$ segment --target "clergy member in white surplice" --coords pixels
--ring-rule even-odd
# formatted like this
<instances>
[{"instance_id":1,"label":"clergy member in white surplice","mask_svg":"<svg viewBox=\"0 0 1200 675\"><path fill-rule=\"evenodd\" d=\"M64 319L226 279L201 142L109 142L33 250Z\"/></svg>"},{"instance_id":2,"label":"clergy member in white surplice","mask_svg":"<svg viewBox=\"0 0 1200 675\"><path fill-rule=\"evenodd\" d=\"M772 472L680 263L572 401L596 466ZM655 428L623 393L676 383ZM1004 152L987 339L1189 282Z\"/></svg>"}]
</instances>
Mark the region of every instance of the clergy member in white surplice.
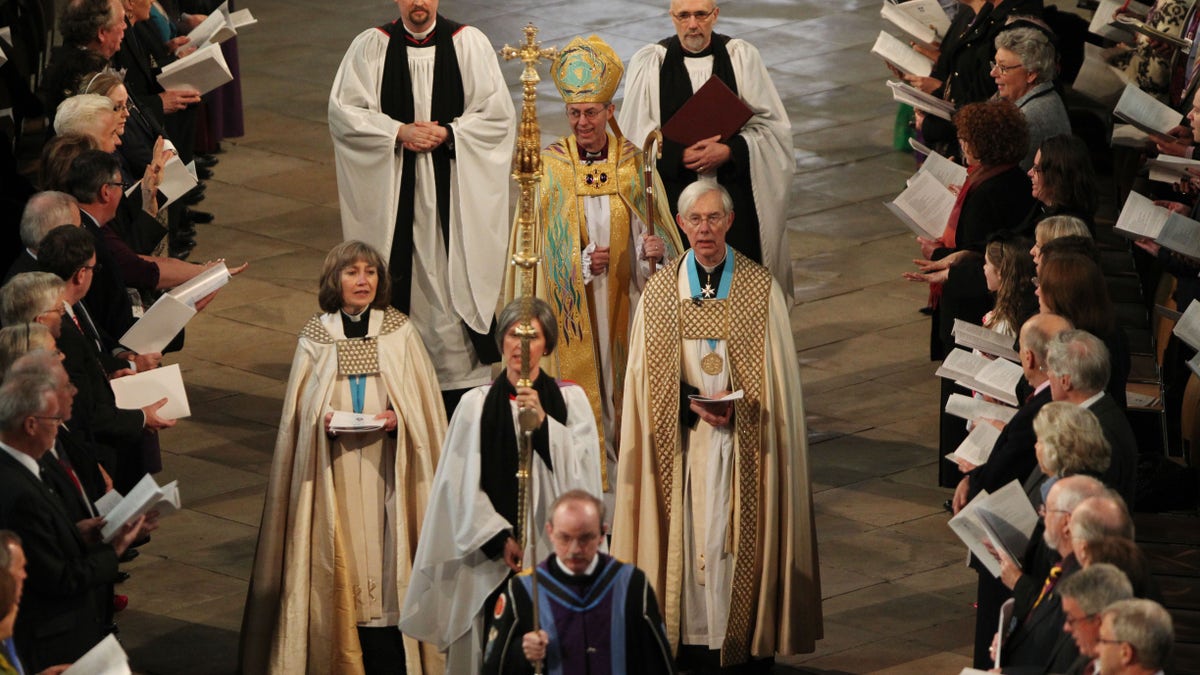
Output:
<instances>
[{"instance_id":1,"label":"clergy member in white surplice","mask_svg":"<svg viewBox=\"0 0 1200 675\"><path fill-rule=\"evenodd\" d=\"M335 154L344 239L364 240L385 255L393 285L392 305L410 317L435 365L449 416L463 392L490 380L489 363L499 360L489 333L503 278L509 213L507 184L515 130L513 105L488 38L476 28L458 24L437 14L438 0L398 0L400 20L364 31L351 44L335 78L327 110Z\"/></svg>"},{"instance_id":2,"label":"clergy member in white surplice","mask_svg":"<svg viewBox=\"0 0 1200 675\"><path fill-rule=\"evenodd\" d=\"M619 125L636 143L654 129L663 127L687 100L713 76L721 80L753 111L753 117L734 135L721 143L719 136L705 139L687 147L666 138L657 166L672 207L685 187L702 176L717 180L730 191L740 225L730 233L730 246L769 269L790 303L793 293L790 255L786 235L787 210L794 165L791 125L784 106L756 47L745 41L712 32L720 12L714 0L671 0L670 13L677 35L642 48L630 59Z\"/></svg>"},{"instance_id":3,"label":"clergy member in white surplice","mask_svg":"<svg viewBox=\"0 0 1200 675\"><path fill-rule=\"evenodd\" d=\"M417 549L409 589L402 609L400 628L407 635L447 650L446 673L467 675L481 672L484 640L482 610L493 611L494 604L484 603L511 574L536 563L552 549L545 528L551 505L560 494L579 488L599 498L602 493L598 428L586 394L577 384L556 380L538 368L543 354L553 353L559 336L553 313L544 301L533 299L535 337L530 341L531 387L516 387L521 369L521 343L517 335L522 299L507 304L499 315L497 337L506 367L492 384L468 391L450 422ZM520 408L532 408L542 422L533 435L534 458L532 472L533 518L526 531L537 540L536 556L531 554L528 537L524 551L520 546L519 518L517 417Z\"/></svg>"},{"instance_id":4,"label":"clergy member in white surplice","mask_svg":"<svg viewBox=\"0 0 1200 675\"><path fill-rule=\"evenodd\" d=\"M612 546L613 556L645 570L662 604L668 638L677 652L681 669L694 670L735 665L813 651L822 631L819 575L799 368L784 294L767 271L725 244L725 233L736 225L729 195L717 184L699 180L681 193L678 222L693 248L673 266L650 278L634 318L626 378ZM692 395L733 401L688 401Z\"/></svg>"}]
</instances>

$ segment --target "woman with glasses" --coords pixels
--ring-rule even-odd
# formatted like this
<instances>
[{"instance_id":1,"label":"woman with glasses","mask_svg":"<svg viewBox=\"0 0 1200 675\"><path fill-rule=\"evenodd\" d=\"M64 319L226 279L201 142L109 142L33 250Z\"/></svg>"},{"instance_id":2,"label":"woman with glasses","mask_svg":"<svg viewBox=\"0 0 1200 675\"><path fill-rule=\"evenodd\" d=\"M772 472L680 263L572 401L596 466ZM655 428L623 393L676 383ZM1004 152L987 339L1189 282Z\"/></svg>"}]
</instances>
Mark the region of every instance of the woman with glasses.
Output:
<instances>
[{"instance_id":1,"label":"woman with glasses","mask_svg":"<svg viewBox=\"0 0 1200 675\"><path fill-rule=\"evenodd\" d=\"M1093 220L1098 204L1099 189L1090 153L1086 145L1080 138L1067 134L1063 134L1044 139L1038 148L1028 173L1031 183L1032 194L1036 202L1016 231L1027 237L1041 221L1054 216L1069 216L1083 220L1089 232L1094 230Z\"/></svg>"},{"instance_id":2,"label":"woman with glasses","mask_svg":"<svg viewBox=\"0 0 1200 675\"><path fill-rule=\"evenodd\" d=\"M995 39L996 52L990 64L990 73L997 87L997 97L1012 102L1024 115L1029 128L1029 147L1020 165L1025 169L1032 167L1035 161L1034 156L1044 139L1062 134L1070 134L1071 128L1066 109L1053 83L1058 66L1056 50L1046 32L1039 28L1022 26L1005 29Z\"/></svg>"},{"instance_id":3,"label":"woman with glasses","mask_svg":"<svg viewBox=\"0 0 1200 675\"><path fill-rule=\"evenodd\" d=\"M955 347L951 332L956 318L979 325L993 304L984 273L984 248L993 234L1010 228L1027 213L1032 204L1028 178L1018 165L1027 148L1028 127L1025 119L1012 103L1000 100L969 104L955 114L960 146L968 164L968 177L958 193L956 202L943 235L935 240L918 237L922 258L914 261L920 270L903 274L907 280L930 283L931 332L930 351L932 360L940 360ZM960 419L943 414L939 458L953 451L966 436ZM954 467L939 459L941 485L952 488L959 480ZM967 391L943 379L941 411L952 392L970 395Z\"/></svg>"}]
</instances>

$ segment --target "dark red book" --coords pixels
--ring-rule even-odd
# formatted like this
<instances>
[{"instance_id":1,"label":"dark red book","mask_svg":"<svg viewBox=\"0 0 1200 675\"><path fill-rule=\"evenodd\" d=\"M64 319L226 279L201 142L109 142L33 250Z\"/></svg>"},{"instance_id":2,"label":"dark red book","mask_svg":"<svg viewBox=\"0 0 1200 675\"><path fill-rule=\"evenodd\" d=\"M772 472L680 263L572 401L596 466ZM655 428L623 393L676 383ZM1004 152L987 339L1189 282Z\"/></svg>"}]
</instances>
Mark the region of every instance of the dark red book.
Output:
<instances>
[{"instance_id":1,"label":"dark red book","mask_svg":"<svg viewBox=\"0 0 1200 675\"><path fill-rule=\"evenodd\" d=\"M720 79L713 75L699 90L693 94L662 128L664 137L686 147L704 139L719 135L722 142L726 141L738 132L753 115L752 110Z\"/></svg>"}]
</instances>

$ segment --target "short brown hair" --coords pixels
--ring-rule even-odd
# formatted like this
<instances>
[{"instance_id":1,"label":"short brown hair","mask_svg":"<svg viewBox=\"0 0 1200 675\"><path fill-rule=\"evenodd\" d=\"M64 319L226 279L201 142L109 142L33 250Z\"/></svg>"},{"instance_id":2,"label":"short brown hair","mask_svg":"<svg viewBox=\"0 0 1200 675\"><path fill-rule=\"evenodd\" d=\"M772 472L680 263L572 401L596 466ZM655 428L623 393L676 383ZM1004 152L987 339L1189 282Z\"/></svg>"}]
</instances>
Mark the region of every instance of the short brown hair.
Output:
<instances>
[{"instance_id":1,"label":"short brown hair","mask_svg":"<svg viewBox=\"0 0 1200 675\"><path fill-rule=\"evenodd\" d=\"M1114 327L1114 310L1103 274L1098 264L1087 256L1077 253L1055 253L1044 256L1038 274L1039 290L1043 301L1049 310L1070 320L1074 327L1088 332L1102 339L1110 334Z\"/></svg>"},{"instance_id":2,"label":"short brown hair","mask_svg":"<svg viewBox=\"0 0 1200 675\"><path fill-rule=\"evenodd\" d=\"M972 154L984 165L995 166L1018 163L1027 154L1029 142L1028 124L1019 109L1011 102L1004 100L993 100L969 104L961 108L954 116L959 138L969 144Z\"/></svg>"},{"instance_id":3,"label":"short brown hair","mask_svg":"<svg viewBox=\"0 0 1200 675\"><path fill-rule=\"evenodd\" d=\"M376 309L384 309L389 306L391 298L391 285L387 265L378 251L362 241L350 240L337 245L326 255L319 283L318 300L320 308L327 313L335 313L343 309L343 300L340 279L340 272L348 266L361 261L377 268L378 278L376 293L370 307Z\"/></svg>"}]
</instances>

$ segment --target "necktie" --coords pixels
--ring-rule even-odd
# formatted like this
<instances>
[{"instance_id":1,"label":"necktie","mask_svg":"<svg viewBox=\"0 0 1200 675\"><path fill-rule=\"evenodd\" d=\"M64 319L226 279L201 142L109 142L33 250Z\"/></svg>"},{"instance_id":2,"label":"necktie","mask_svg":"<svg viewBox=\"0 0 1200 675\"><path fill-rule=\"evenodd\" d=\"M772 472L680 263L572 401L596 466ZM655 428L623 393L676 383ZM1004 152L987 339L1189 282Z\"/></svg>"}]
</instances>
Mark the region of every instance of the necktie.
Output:
<instances>
[{"instance_id":1,"label":"necktie","mask_svg":"<svg viewBox=\"0 0 1200 675\"><path fill-rule=\"evenodd\" d=\"M10 666L16 671L18 675L26 675L15 649L15 645L11 637L0 642L0 644L3 648L4 654L8 661Z\"/></svg>"},{"instance_id":2,"label":"necktie","mask_svg":"<svg viewBox=\"0 0 1200 675\"><path fill-rule=\"evenodd\" d=\"M1059 563L1052 566L1041 591L1030 612L1030 615L1038 606L1052 591L1062 573L1062 564Z\"/></svg>"}]
</instances>

